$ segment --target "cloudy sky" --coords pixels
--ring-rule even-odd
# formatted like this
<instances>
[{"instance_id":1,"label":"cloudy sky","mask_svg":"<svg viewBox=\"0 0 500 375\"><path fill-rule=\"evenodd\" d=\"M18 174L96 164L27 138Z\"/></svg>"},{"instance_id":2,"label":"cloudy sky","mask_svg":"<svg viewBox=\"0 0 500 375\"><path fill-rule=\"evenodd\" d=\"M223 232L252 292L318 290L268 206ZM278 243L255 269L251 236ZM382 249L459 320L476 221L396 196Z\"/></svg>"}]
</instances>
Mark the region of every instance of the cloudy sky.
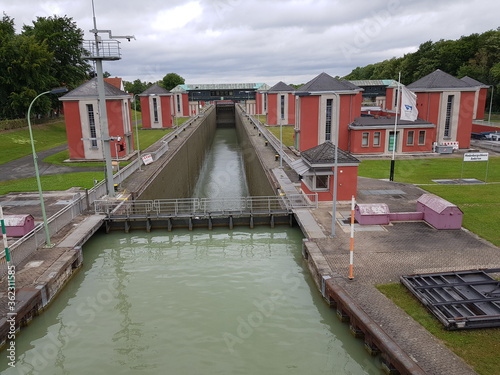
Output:
<instances>
[{"instance_id":1,"label":"cloudy sky","mask_svg":"<svg viewBox=\"0 0 500 375\"><path fill-rule=\"evenodd\" d=\"M333 76L344 76L354 68L415 51L426 40L453 39L473 33L479 33L499 27L500 1L493 0L245 0L94 0L98 29L111 29L114 35L135 35L136 40L122 42L122 60L104 63L104 70L129 81L137 79L149 82L157 81L170 72L178 73L189 83L216 83L265 82L271 86L280 81L296 84L305 83L323 71ZM29 24L39 16L46 17L55 15L71 17L85 33L85 39L92 39L92 0L2 0L1 10L15 21L16 29L19 33L23 24Z\"/></svg>"}]
</instances>

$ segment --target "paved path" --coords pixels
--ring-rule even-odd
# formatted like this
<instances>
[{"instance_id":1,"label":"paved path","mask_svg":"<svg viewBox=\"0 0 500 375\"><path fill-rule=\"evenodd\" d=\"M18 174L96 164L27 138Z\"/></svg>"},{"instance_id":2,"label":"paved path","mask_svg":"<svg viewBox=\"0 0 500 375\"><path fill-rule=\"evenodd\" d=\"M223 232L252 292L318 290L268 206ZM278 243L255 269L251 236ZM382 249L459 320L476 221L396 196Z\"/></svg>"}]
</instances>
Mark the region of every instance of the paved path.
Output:
<instances>
[{"instance_id":1,"label":"paved path","mask_svg":"<svg viewBox=\"0 0 500 375\"><path fill-rule=\"evenodd\" d=\"M396 223L385 226L372 226L371 230L358 225L355 231L354 242L354 281L348 281L350 237L350 226L337 223L336 238L329 237L331 230L331 206L313 210L314 217L325 233L327 237L314 239L317 244L338 282L365 312L413 358L427 374L476 374L473 370L425 329L412 319L377 290L374 285L388 283L399 283L400 276L409 274L500 267L500 249L466 230L437 230L423 222ZM425 192L414 185L363 178L358 178L358 203L387 203L391 212L416 211L416 199ZM350 214L349 204L339 204L337 216L347 218Z\"/></svg>"},{"instance_id":2,"label":"paved path","mask_svg":"<svg viewBox=\"0 0 500 375\"><path fill-rule=\"evenodd\" d=\"M71 166L71 164L65 165L60 165L43 162L43 159L47 157L65 150L69 147L65 144L43 151L37 152L40 175L54 175L59 174L80 172L97 171L103 171L104 167L79 167ZM32 154L15 160L0 165L0 181L6 181L32 177L36 176L35 175L34 163Z\"/></svg>"}]
</instances>

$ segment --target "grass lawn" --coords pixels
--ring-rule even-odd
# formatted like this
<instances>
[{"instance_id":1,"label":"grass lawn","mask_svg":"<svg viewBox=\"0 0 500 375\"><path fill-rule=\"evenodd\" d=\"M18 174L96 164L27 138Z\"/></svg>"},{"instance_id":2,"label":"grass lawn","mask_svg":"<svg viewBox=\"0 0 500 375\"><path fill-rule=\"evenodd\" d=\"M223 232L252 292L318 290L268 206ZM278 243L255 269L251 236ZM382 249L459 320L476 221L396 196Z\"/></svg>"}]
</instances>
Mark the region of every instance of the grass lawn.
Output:
<instances>
[{"instance_id":1,"label":"grass lawn","mask_svg":"<svg viewBox=\"0 0 500 375\"><path fill-rule=\"evenodd\" d=\"M139 128L139 139L140 149L143 150L150 146L174 129L145 129ZM134 135L135 138L135 132Z\"/></svg>"},{"instance_id":2,"label":"grass lawn","mask_svg":"<svg viewBox=\"0 0 500 375\"><path fill-rule=\"evenodd\" d=\"M104 162L81 162L69 164L73 166L96 167L103 167L103 172L88 172L68 173L56 176L41 176L43 190L64 190L76 186L84 188L92 188L94 179L99 181L104 179ZM5 163L32 154L29 132L27 128L23 129L0 132L0 164ZM35 141L35 147L37 152L67 143L65 124L63 120L52 124L33 126L33 137ZM10 192L37 191L36 178L27 178L0 182L0 195ZM165 129L142 130L139 123L139 137L141 150L145 149L170 132L173 129ZM65 165L64 160L69 159L68 150L46 157L43 161L55 164ZM179 125L186 122L189 118L180 118L176 120ZM140 120L140 112L137 112L137 119ZM122 166L128 163L121 163ZM136 135L134 128L134 136Z\"/></svg>"},{"instance_id":3,"label":"grass lawn","mask_svg":"<svg viewBox=\"0 0 500 375\"><path fill-rule=\"evenodd\" d=\"M463 221L464 227L500 247L500 232L497 225L500 221L500 183L473 185L442 185L431 182L435 179L451 179L460 178L462 171L462 158L438 158L430 159L396 160L395 181L400 182L420 184L422 188L455 204L464 212ZM389 178L390 160L363 160L359 167L359 176L375 178ZM485 181L487 162L468 162L464 164L463 178L475 178ZM500 182L500 157L494 157L489 159L487 182Z\"/></svg>"},{"instance_id":4,"label":"grass lawn","mask_svg":"<svg viewBox=\"0 0 500 375\"><path fill-rule=\"evenodd\" d=\"M451 179L466 178L476 178L482 181L487 177L487 182L500 182L500 157L490 157L488 162L463 162L461 157L449 158L438 158L429 159L404 159L395 161L395 167L394 180L398 182L421 184L432 184L434 179ZM359 175L361 176L379 179L389 178L390 168L390 160L363 160L359 166Z\"/></svg>"},{"instance_id":5,"label":"grass lawn","mask_svg":"<svg viewBox=\"0 0 500 375\"><path fill-rule=\"evenodd\" d=\"M282 126L283 141L283 145L286 146L294 146L294 127L292 126ZM269 127L265 127L274 135L275 135L278 140L280 139L280 126L267 126Z\"/></svg>"},{"instance_id":6,"label":"grass lawn","mask_svg":"<svg viewBox=\"0 0 500 375\"><path fill-rule=\"evenodd\" d=\"M1 132L0 141L0 164L1 164L32 154L32 151L28 127L23 129ZM48 149L63 144L67 143L66 134L66 130L64 121L58 122L46 125L32 125L34 143L37 152Z\"/></svg>"},{"instance_id":7,"label":"grass lawn","mask_svg":"<svg viewBox=\"0 0 500 375\"><path fill-rule=\"evenodd\" d=\"M70 151L66 150L49 156L43 159L43 161L49 163L58 165L62 165L76 167L103 167L104 169L105 163L103 162L83 162L65 163L64 161L69 159L69 152Z\"/></svg>"},{"instance_id":8,"label":"grass lawn","mask_svg":"<svg viewBox=\"0 0 500 375\"><path fill-rule=\"evenodd\" d=\"M72 187L92 188L94 179L99 181L104 179L104 171L100 172L88 172L68 173L60 175L41 176L41 183L44 191L57 190L66 190ZM28 178L11 181L0 181L0 195L6 194L10 192L19 192L38 191L36 180L34 177Z\"/></svg>"},{"instance_id":9,"label":"grass lawn","mask_svg":"<svg viewBox=\"0 0 500 375\"><path fill-rule=\"evenodd\" d=\"M444 344L473 367L475 371L482 375L500 375L500 330L499 328L461 331L449 331L445 330L441 323L432 315L426 309L402 284L377 285L378 289L415 320L423 326L436 337L444 342Z\"/></svg>"}]
</instances>

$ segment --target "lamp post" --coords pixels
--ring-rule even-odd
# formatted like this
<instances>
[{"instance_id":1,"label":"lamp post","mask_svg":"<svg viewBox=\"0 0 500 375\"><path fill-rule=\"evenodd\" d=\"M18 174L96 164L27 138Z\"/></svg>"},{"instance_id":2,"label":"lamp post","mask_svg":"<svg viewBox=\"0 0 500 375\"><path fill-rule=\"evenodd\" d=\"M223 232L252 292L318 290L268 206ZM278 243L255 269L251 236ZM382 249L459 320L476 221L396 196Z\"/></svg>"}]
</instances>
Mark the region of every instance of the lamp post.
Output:
<instances>
[{"instance_id":1,"label":"lamp post","mask_svg":"<svg viewBox=\"0 0 500 375\"><path fill-rule=\"evenodd\" d=\"M34 162L35 172L39 195L45 232L46 238L46 246L51 248L50 232L48 226L47 219L43 197L43 194L37 160L38 159L35 148L32 130L31 123L30 115L31 109L35 101L41 96L47 94L52 94L63 93L68 91L68 89L63 87L64 88L57 88L52 90L46 91L36 96L32 101L28 109L27 115L27 119L31 144L32 148L32 153Z\"/></svg>"},{"instance_id":2,"label":"lamp post","mask_svg":"<svg viewBox=\"0 0 500 375\"><path fill-rule=\"evenodd\" d=\"M280 169L283 169L283 163L282 165L283 155L283 142L282 125L283 120L280 116L280 151Z\"/></svg>"},{"instance_id":3,"label":"lamp post","mask_svg":"<svg viewBox=\"0 0 500 375\"><path fill-rule=\"evenodd\" d=\"M137 158L139 166L139 171L142 171L141 165L142 163L140 152L139 133L138 129L137 114L137 104L136 95L138 98L138 94L134 94L133 98L134 100L134 119L136 131L136 140L137 148L138 158Z\"/></svg>"},{"instance_id":4,"label":"lamp post","mask_svg":"<svg viewBox=\"0 0 500 375\"><path fill-rule=\"evenodd\" d=\"M333 92L332 93L336 98L336 122L337 122L335 138L334 166L334 176L333 195L332 214L331 237L335 237L336 233L335 232L336 217L337 195L337 189L338 181L337 183L338 169L338 146L339 140L340 120L340 116L339 112L340 108L340 94Z\"/></svg>"}]
</instances>

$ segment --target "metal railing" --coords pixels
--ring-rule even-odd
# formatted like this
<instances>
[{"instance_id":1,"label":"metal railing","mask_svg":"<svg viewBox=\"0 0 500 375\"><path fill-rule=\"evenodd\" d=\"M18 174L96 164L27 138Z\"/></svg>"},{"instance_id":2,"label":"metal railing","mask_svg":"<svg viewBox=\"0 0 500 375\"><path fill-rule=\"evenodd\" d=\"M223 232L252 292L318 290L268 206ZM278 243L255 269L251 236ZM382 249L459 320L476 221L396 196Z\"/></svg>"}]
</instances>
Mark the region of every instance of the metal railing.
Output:
<instances>
[{"instance_id":1,"label":"metal railing","mask_svg":"<svg viewBox=\"0 0 500 375\"><path fill-rule=\"evenodd\" d=\"M255 126L275 151L282 159L286 163L291 167L294 161L285 151L286 146L284 146L282 151L280 140L276 137L257 120L251 115L247 114L241 106L237 107L242 113L242 115L247 117L251 123Z\"/></svg>"},{"instance_id":2,"label":"metal railing","mask_svg":"<svg viewBox=\"0 0 500 375\"><path fill-rule=\"evenodd\" d=\"M101 40L97 44L95 40L84 40L82 43L83 57L87 59L105 59L117 60L121 58L120 46L120 42L116 40Z\"/></svg>"},{"instance_id":3,"label":"metal railing","mask_svg":"<svg viewBox=\"0 0 500 375\"><path fill-rule=\"evenodd\" d=\"M316 208L318 203L317 194L298 194L296 195L272 196L246 197L227 199L191 198L183 199L119 201L98 200L94 202L94 209L96 214L104 214L109 218L149 218L170 216L173 217L202 216L200 217L227 215L240 215L286 213L292 213L293 209L302 208Z\"/></svg>"}]
</instances>

